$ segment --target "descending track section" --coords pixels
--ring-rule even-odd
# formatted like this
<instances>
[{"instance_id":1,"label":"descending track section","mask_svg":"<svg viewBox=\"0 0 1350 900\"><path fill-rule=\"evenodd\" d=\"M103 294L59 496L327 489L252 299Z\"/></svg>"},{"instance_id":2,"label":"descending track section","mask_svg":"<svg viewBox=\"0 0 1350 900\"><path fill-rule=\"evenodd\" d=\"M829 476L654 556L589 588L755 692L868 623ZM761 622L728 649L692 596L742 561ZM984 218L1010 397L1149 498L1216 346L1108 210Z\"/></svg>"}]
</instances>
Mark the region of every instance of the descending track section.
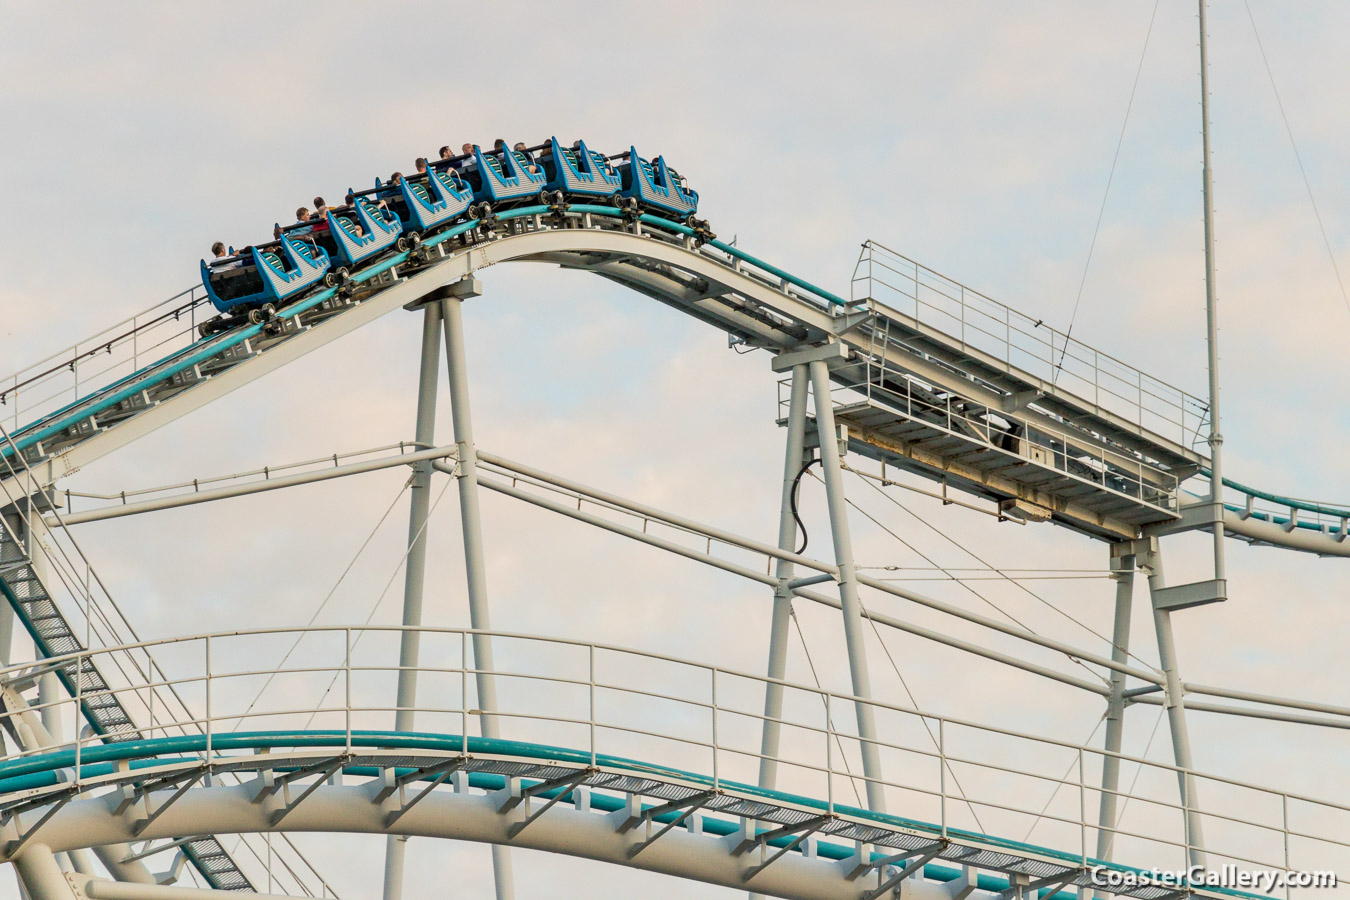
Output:
<instances>
[{"instance_id":1,"label":"descending track section","mask_svg":"<svg viewBox=\"0 0 1350 900\"><path fill-rule=\"evenodd\" d=\"M30 557L6 527L0 525L0 560L8 561L0 566L0 590L31 638L40 657L48 659L63 659L52 667L70 696L78 697L81 715L98 739L107 743L139 740L143 737L118 695L111 687L92 658L79 655L86 649L58 605L53 600ZM233 891L253 891L253 886L236 861L215 836L199 833L182 845L182 853L212 888ZM17 710L6 710L7 716L13 717Z\"/></svg>"},{"instance_id":2,"label":"descending track section","mask_svg":"<svg viewBox=\"0 0 1350 900\"><path fill-rule=\"evenodd\" d=\"M0 457L22 452L46 486L126 443L382 315L442 290L477 291L466 279L488 265L509 261L547 262L600 275L714 325L745 345L772 350L779 371L807 358L826 358L835 390L836 415L852 450L991 500L1004 515L1057 523L1107 540L1127 540L1162 531L1200 527L1182 485L1204 471L1208 460L1192 448L1207 416L1203 402L869 241L848 300L680 223L603 205L529 206L461 224L356 274L348 285L320 291L285 308L271 324L247 324L200 341L188 326L158 344L166 352L146 365L140 354L121 376L53 391L51 381L106 346L109 355L135 341L142 328L78 349L64 369L58 360L9 380L0 400L34 415L0 450ZM1350 555L1342 532L1303 521L1262 540L1333 555ZM197 301L191 296L174 308L174 323L197 316ZM169 317L149 315L161 334Z\"/></svg>"}]
</instances>

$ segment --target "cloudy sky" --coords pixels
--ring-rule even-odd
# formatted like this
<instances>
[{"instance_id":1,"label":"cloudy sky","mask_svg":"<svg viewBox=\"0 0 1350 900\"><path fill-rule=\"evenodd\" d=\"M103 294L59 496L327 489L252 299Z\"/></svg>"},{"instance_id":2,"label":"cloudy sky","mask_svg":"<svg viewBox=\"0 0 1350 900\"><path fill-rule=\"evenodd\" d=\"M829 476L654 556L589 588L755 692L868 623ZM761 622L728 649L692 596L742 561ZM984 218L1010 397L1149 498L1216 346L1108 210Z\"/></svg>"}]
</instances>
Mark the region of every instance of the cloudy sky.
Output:
<instances>
[{"instance_id":1,"label":"cloudy sky","mask_svg":"<svg viewBox=\"0 0 1350 900\"><path fill-rule=\"evenodd\" d=\"M190 285L211 241L248 244L313 196L364 186L449 142L585 137L596 147L668 154L697 189L716 232L810 280L845 293L860 242L870 237L1061 329L1069 323L1155 3L985 2L577 4L23 4L0 1L0 195L0 368L7 373ZM580 274L519 265L484 272L485 295L465 308L478 444L501 454L768 541L774 537L782 449L768 356L730 353L723 336L642 297ZM1232 478L1291 495L1350 500L1350 410L1342 381L1350 317L1242 2L1220 0L1210 19L1226 469ZM77 536L144 637L308 621L402 486L404 474L394 472L81 528ZM1073 334L1199 396L1206 389L1195 5L1160 1ZM483 504L495 627L604 641L755 671L763 667L770 598L760 589L489 494ZM412 438L419 318L400 311L97 463L70 480L75 489L110 491L247 469ZM1345 703L1345 562L1232 545L1229 602L1177 615L1185 679ZM1343 62L1350 12L1343 4L1250 2L1337 263L1350 276L1350 78ZM1106 547L1057 528L1012 526L900 492L906 511L855 481L854 499L902 540L859 516L852 526L861 565L969 567L1104 569ZM884 640L920 707L1081 742L1102 713L1095 699L889 632ZM1197 767L1339 798L1350 796L1343 734L1193 715ZM405 548L406 494L319 617L323 623L397 622L400 577L376 605ZM466 624L458 521L451 491L432 520L428 623ZM673 888L655 877L518 854L520 896L536 895L558 879L591 879L597 897ZM486 849L414 842L408 896L426 894L451 865L474 897L491 885ZM377 895L377 842L346 838L305 842L346 897ZM1104 653L1106 644L1015 586L980 581L974 591L1038 630ZM1097 578L1028 585L1100 633L1110 631L1112 586ZM844 690L848 677L834 613L800 611L821 681ZM1171 580L1205 577L1207 536L1167 542ZM828 554L820 486L808 481L802 494L815 551ZM877 694L909 702L874 635L869 637ZM1126 750L1143 752L1157 713L1149 706L1130 711ZM891 614L977 636L896 599L864 597ZM992 612L972 589L933 582L922 589L973 610ZM1133 639L1140 657L1157 661L1141 589ZM788 677L810 682L806 659L795 644ZM448 399L442 390L442 439L449 441ZM689 897L726 894L680 885ZM1166 758L1161 732L1149 755Z\"/></svg>"}]
</instances>

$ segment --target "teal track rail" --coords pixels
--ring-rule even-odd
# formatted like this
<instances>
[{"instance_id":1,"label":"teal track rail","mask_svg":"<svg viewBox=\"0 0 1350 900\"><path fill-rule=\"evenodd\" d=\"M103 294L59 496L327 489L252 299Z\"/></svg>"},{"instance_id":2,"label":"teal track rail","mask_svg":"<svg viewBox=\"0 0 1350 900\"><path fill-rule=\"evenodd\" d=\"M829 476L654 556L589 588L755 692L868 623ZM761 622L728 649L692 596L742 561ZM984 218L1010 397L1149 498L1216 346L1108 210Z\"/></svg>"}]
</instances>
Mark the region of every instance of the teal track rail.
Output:
<instances>
[{"instance_id":1,"label":"teal track rail","mask_svg":"<svg viewBox=\"0 0 1350 900\"><path fill-rule=\"evenodd\" d=\"M92 397L78 400L16 431L13 442L0 445L0 460L13 456L16 447L21 452L89 417L102 413L147 387L167 379L261 333L262 325L248 325L223 337L206 338L118 380ZM506 211L493 217L496 222L563 211L619 218L628 217L663 230L704 240L700 230L651 214L633 215L614 206L598 204L566 204L558 206L534 205ZM829 306L852 307L854 303L740 249L714 238L704 243L820 298ZM1320 504L1262 491L1226 478L1223 485L1251 497L1293 509L1335 518L1350 518L1350 508ZM400 252L352 276L352 282L363 283L408 260L410 252ZM485 223L479 219L469 219L423 241L430 248L465 233ZM285 308L287 317L303 313L335 295L335 289L329 288ZM1252 516L1280 525L1288 524L1288 518L1263 511L1253 511ZM1321 531L1317 523L1295 522L1296 528ZM1243 506L1225 504L1225 508L1235 513L1247 513Z\"/></svg>"},{"instance_id":2,"label":"teal track rail","mask_svg":"<svg viewBox=\"0 0 1350 900\"><path fill-rule=\"evenodd\" d=\"M0 445L0 459L11 457L16 449L23 451L89 417L106 411L151 385L161 382L261 333L263 325L251 323L222 338L207 338L138 370L103 389L96 397L76 401L15 432L13 444ZM842 298L721 241L713 240L708 244L816 295L833 305L849 305ZM408 260L410 252L401 252L355 274L351 281L363 283ZM478 219L469 219L425 240L424 246L435 246L469 231L483 223ZM328 288L285 308L286 316L300 315L335 295L336 289ZM502 221L554 212L554 206L535 205L506 211L495 216L495 220ZM698 235L694 229L656 216L638 215L639 221L679 234ZM615 206L583 205L566 206L569 211L621 218L625 214Z\"/></svg>"},{"instance_id":3,"label":"teal track rail","mask_svg":"<svg viewBox=\"0 0 1350 900\"><path fill-rule=\"evenodd\" d=\"M727 780L717 781L706 775L623 757L521 741L436 733L382 731L269 731L219 734L210 737L210 753L228 750L265 750L312 748L361 748L375 750L499 755L578 766L595 766L636 776L673 780L713 789L726 790L768 802L830 812L830 805L822 800ZM133 770L181 763L201 764L201 757L184 755L208 752L208 736L203 734L134 740L81 748L78 759L80 779L112 775L120 763ZM64 749L0 762L0 795L44 788L70 781L77 759L75 749ZM1020 854L1048 858L1076 867L1083 863L1079 855L948 826L945 835ZM944 834L939 825L835 803L833 812L885 828L900 828L930 833L937 839ZM852 847L821 841L816 852L825 859L844 860L854 855ZM470 784L485 791L504 788L504 776L474 772ZM704 830L717 836L735 833L739 826L725 818L705 818ZM942 882L954 880L961 874L950 866L928 864L923 877ZM590 805L605 812L624 808L622 799L593 793ZM995 892L1008 889L1007 879L981 873L978 887ZM1087 865L1137 874L1145 870L1088 857ZM1250 900L1270 900L1264 896L1227 889L1211 888L1214 893ZM342 771L355 776L377 776L380 770L373 766L351 765ZM666 824L679 816L678 811L654 817ZM548 798L570 795L570 789L543 793ZM774 847L786 846L791 836L767 842ZM1073 900L1075 894L1064 891L1051 900ZM220 761L238 762L239 756L221 757ZM414 768L398 767L399 774L413 773Z\"/></svg>"},{"instance_id":4,"label":"teal track rail","mask_svg":"<svg viewBox=\"0 0 1350 900\"><path fill-rule=\"evenodd\" d=\"M1223 481L1223 486L1255 498L1293 509L1310 512L1334 518L1350 518L1350 507L1334 506L1287 497L1259 490L1225 477ZM1268 518L1277 524L1285 524L1288 520L1254 510L1253 515ZM1320 530L1320 526L1316 524L1299 522L1298 527ZM1236 512L1246 512L1244 507L1225 504L1226 508ZM1201 474L1208 478L1213 478L1209 469L1201 469Z\"/></svg>"}]
</instances>

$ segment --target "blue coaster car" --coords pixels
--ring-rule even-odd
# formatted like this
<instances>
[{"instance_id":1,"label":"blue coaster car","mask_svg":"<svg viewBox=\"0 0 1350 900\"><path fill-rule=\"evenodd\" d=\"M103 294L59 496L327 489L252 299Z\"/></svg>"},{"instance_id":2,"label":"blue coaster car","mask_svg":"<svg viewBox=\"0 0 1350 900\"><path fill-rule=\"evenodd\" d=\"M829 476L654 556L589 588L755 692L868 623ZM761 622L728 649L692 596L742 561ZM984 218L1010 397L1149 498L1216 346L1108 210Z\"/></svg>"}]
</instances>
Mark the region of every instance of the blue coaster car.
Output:
<instances>
[{"instance_id":1,"label":"blue coaster car","mask_svg":"<svg viewBox=\"0 0 1350 900\"><path fill-rule=\"evenodd\" d=\"M319 282L330 267L330 260L327 252L309 243L303 243L289 234L283 234L279 242L260 247L252 247L238 257L209 264L203 260L201 264L203 284L214 306L223 313L255 308L270 303L278 307Z\"/></svg>"},{"instance_id":2,"label":"blue coaster car","mask_svg":"<svg viewBox=\"0 0 1350 900\"><path fill-rule=\"evenodd\" d=\"M542 171L531 173L528 169L529 164L524 155L516 150L504 152L505 168L495 154L485 153L476 144L473 151L474 162L460 171L468 182L476 199L496 204L506 201L537 197L544 188L547 179Z\"/></svg>"},{"instance_id":3,"label":"blue coaster car","mask_svg":"<svg viewBox=\"0 0 1350 900\"><path fill-rule=\"evenodd\" d=\"M329 242L319 241L326 248L331 243L330 251L339 264L346 266L354 266L395 245L402 232L402 224L396 213L383 211L365 197L355 197L350 213L340 210L336 213L330 210L327 215Z\"/></svg>"},{"instance_id":4,"label":"blue coaster car","mask_svg":"<svg viewBox=\"0 0 1350 900\"><path fill-rule=\"evenodd\" d=\"M472 203L474 194L453 172L429 169L426 177L418 175L403 178L399 186L404 204L408 212L407 228L425 231L447 223L465 212Z\"/></svg>"},{"instance_id":5,"label":"blue coaster car","mask_svg":"<svg viewBox=\"0 0 1350 900\"><path fill-rule=\"evenodd\" d=\"M609 198L618 193L621 187L621 177L600 154L590 150L584 141L579 141L575 148L563 148L557 138L553 136L547 153L541 156L539 161L547 180L545 186L548 190L560 190L570 194L588 195Z\"/></svg>"},{"instance_id":6,"label":"blue coaster car","mask_svg":"<svg viewBox=\"0 0 1350 900\"><path fill-rule=\"evenodd\" d=\"M667 166L663 156L650 162L638 156L635 147L631 147L626 160L617 167L622 181L621 196L633 198L642 206L679 218L691 216L697 210L698 196L696 192L685 188L679 175Z\"/></svg>"}]
</instances>

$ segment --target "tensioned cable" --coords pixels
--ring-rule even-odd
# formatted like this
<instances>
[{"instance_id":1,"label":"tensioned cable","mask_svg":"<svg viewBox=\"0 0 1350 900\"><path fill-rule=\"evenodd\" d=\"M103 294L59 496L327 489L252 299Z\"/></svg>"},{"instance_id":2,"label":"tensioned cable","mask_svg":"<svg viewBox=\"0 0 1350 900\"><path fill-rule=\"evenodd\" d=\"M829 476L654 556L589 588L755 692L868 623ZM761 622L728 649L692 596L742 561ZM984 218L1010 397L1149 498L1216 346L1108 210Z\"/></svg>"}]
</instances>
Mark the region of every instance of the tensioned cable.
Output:
<instances>
[{"instance_id":1,"label":"tensioned cable","mask_svg":"<svg viewBox=\"0 0 1350 900\"><path fill-rule=\"evenodd\" d=\"M1317 204L1311 186L1310 182L1279 92L1248 0L1243 0L1253 32L1274 96L1315 216L1344 303L1350 312L1350 301Z\"/></svg>"},{"instance_id":2,"label":"tensioned cable","mask_svg":"<svg viewBox=\"0 0 1350 900\"><path fill-rule=\"evenodd\" d=\"M1136 785L1145 765L1142 760L1146 759L1158 730L1166 708L1160 707L1152 730L1137 767L1129 789L1126 793L1113 825L1113 829L1108 836L1105 849L1108 857L1113 845L1116 834L1120 828L1124 812L1133 796Z\"/></svg>"},{"instance_id":3,"label":"tensioned cable","mask_svg":"<svg viewBox=\"0 0 1350 900\"><path fill-rule=\"evenodd\" d=\"M844 501L851 507L908 549L932 565L950 575L950 573L939 565L930 557L923 553L890 528L846 496ZM971 586L962 578L951 576L951 580L960 585L990 607L1021 628L1032 634L1040 634ZM1071 662L1079 666L1109 686L1109 680L1080 660L1066 653ZM1017 585L1034 596L1038 596L1021 585ZM893 497L886 496L894 502ZM988 565L977 558L983 564Z\"/></svg>"},{"instance_id":4,"label":"tensioned cable","mask_svg":"<svg viewBox=\"0 0 1350 900\"><path fill-rule=\"evenodd\" d=\"M908 697L913 708L917 710L921 708L894 659L876 624L859 597L859 605L864 617L871 627L902 687ZM972 803L967 797L956 773L949 761L942 757L941 762L951 775L955 786L970 811L979 831L984 832L985 830ZM920 720L934 745L940 755L944 753L943 745L934 734L927 718L920 713Z\"/></svg>"},{"instance_id":5,"label":"tensioned cable","mask_svg":"<svg viewBox=\"0 0 1350 900\"><path fill-rule=\"evenodd\" d=\"M342 584L345 579L413 481L415 475L410 475L344 569L333 586L306 623L306 628L313 625ZM250 714L276 676L282 669L305 636L305 632L300 632L282 658L274 671L270 673L241 718L235 722L229 731L234 732L246 717Z\"/></svg>"},{"instance_id":6,"label":"tensioned cable","mask_svg":"<svg viewBox=\"0 0 1350 900\"><path fill-rule=\"evenodd\" d=\"M1028 842L1034 829L1044 818L1045 814L1074 768L1078 763L1078 757L1071 761L1064 774L1056 784L1045 804L1035 818L1024 837L1023 842ZM1101 725L1106 719L1107 711L1104 711L1095 724L1087 739L1081 742L1081 746L1087 746L1095 736Z\"/></svg>"},{"instance_id":7,"label":"tensioned cable","mask_svg":"<svg viewBox=\"0 0 1350 900\"><path fill-rule=\"evenodd\" d=\"M1096 242L1098 238L1111 188L1122 147L1153 28L1160 0L1155 0L1144 42L1114 154L1085 264L1068 327L1065 334L1065 345L1062 349L1060 359L1056 366L1052 380L1053 384L1061 370L1068 347L1068 340L1072 332L1081 301Z\"/></svg>"},{"instance_id":8,"label":"tensioned cable","mask_svg":"<svg viewBox=\"0 0 1350 900\"><path fill-rule=\"evenodd\" d=\"M1003 574L1003 570L992 565L961 543L916 513L894 497L872 483L864 477L863 482L867 484L896 506L921 523L948 542L960 549L974 560L993 572ZM1047 607L1109 645L1114 646L1113 640L1102 634L1029 588L1016 579L1003 575L1006 580ZM1159 669L1127 650L1127 656L1154 672L1161 674ZM885 526L877 523L881 527L910 549L914 548ZM978 592L966 585L959 579L954 579L963 584L966 588L992 606L989 600ZM874 522L877 521L855 505L850 499L849 503ZM844 464L844 470L857 472ZM1005 616L1013 618L1004 611ZM943 570L949 572L952 570Z\"/></svg>"},{"instance_id":9,"label":"tensioned cable","mask_svg":"<svg viewBox=\"0 0 1350 900\"><path fill-rule=\"evenodd\" d=\"M363 625L368 625L375 615L378 610L395 578L402 567L411 551L413 545L421 537L440 502L446 490L453 481L453 479L449 479L437 496L428 511L427 515L416 533L409 542L408 546L400 558L385 586L377 598L365 620ZM341 673L341 670L336 670L330 683L320 697L313 712L311 712L302 729L307 729L319 712L323 711L321 705L332 689ZM362 631L352 643L350 649L354 649L366 632ZM289 845L299 853L298 848L294 848L289 839L283 832L283 836ZM235 848L237 850L240 843L245 839L242 834L236 843ZM231 731L235 730L242 721L242 716L231 729ZM386 510L385 517L390 513ZM406 491L407 484L403 487ZM401 489L399 497L403 493ZM398 497L395 497L396 504ZM381 522L385 519L382 516ZM411 477L408 482L411 483ZM392 503L390 509L393 509Z\"/></svg>"},{"instance_id":10,"label":"tensioned cable","mask_svg":"<svg viewBox=\"0 0 1350 900\"><path fill-rule=\"evenodd\" d=\"M376 599L362 625L363 630L373 619L399 572L406 563L414 544L420 539L446 491L455 479L449 478L445 483L433 502L425 518L405 549L381 592ZM335 671L330 683L321 696L302 729L307 729L317 715L323 711L321 704L331 691L343 670L339 669ZM349 652L354 649L367 632L362 630L352 642Z\"/></svg>"},{"instance_id":11,"label":"tensioned cable","mask_svg":"<svg viewBox=\"0 0 1350 900\"><path fill-rule=\"evenodd\" d=\"M838 731L834 726L832 719L828 714L828 704L819 678L796 613L795 607L789 599L789 611L790 617L795 627L814 682L818 691L818 695L827 711L827 727L834 733L836 744L839 749L841 761L845 769L849 783L859 807L864 806L853 775Z\"/></svg>"}]
</instances>

